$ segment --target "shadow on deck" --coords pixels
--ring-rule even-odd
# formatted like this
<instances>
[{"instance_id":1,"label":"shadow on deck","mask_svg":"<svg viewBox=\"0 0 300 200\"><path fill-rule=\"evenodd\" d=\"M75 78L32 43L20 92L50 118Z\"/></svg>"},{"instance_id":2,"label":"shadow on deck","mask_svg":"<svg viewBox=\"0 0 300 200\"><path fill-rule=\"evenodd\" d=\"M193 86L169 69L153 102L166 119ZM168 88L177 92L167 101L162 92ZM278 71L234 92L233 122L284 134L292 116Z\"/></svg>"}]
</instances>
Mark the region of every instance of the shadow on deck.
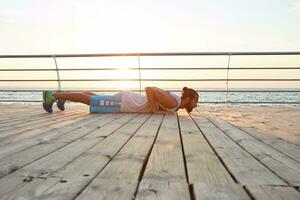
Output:
<instances>
[{"instance_id":1,"label":"shadow on deck","mask_svg":"<svg viewBox=\"0 0 300 200\"><path fill-rule=\"evenodd\" d=\"M300 183L300 107L216 107L200 106L189 115L183 111L173 115L113 113L109 114L89 114L88 107L80 105L69 106L65 112L56 111L51 114L45 113L39 105L11 104L0 104L0 199L181 199L300 199L299 189Z\"/></svg>"}]
</instances>

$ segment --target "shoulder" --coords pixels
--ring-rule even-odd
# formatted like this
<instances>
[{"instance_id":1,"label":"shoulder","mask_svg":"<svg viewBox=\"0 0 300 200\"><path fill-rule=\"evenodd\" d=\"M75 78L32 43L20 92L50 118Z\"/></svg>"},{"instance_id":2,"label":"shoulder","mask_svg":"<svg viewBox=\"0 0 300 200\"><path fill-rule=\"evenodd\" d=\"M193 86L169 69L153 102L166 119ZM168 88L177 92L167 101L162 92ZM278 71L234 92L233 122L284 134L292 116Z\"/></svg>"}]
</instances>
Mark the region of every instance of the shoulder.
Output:
<instances>
[{"instance_id":1,"label":"shoulder","mask_svg":"<svg viewBox=\"0 0 300 200\"><path fill-rule=\"evenodd\" d=\"M162 89L155 87L145 87L145 91L158 91Z\"/></svg>"},{"instance_id":2,"label":"shoulder","mask_svg":"<svg viewBox=\"0 0 300 200\"><path fill-rule=\"evenodd\" d=\"M169 92L157 87L145 87L145 91L147 92L151 92L162 93L169 94Z\"/></svg>"},{"instance_id":3,"label":"shoulder","mask_svg":"<svg viewBox=\"0 0 300 200\"><path fill-rule=\"evenodd\" d=\"M156 101L162 105L167 108L174 107L178 105L178 98L175 98L177 97L171 94L171 93L156 87L151 87L146 89L146 94L148 90L148 93L153 94L153 96L155 96Z\"/></svg>"},{"instance_id":4,"label":"shoulder","mask_svg":"<svg viewBox=\"0 0 300 200\"><path fill-rule=\"evenodd\" d=\"M145 90L146 94L158 94L158 95L163 93L165 92L161 89L156 87L145 87Z\"/></svg>"}]
</instances>

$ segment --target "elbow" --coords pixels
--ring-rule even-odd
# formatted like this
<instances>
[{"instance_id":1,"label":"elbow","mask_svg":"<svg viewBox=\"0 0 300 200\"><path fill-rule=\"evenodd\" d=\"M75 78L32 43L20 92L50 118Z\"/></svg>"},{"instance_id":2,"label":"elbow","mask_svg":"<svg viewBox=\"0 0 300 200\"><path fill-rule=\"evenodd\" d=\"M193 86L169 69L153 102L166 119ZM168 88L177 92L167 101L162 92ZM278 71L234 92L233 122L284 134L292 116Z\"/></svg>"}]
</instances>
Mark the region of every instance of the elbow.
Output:
<instances>
[{"instance_id":1,"label":"elbow","mask_svg":"<svg viewBox=\"0 0 300 200\"><path fill-rule=\"evenodd\" d=\"M152 92L151 88L152 89L151 87L145 87L145 91L147 95L147 96L151 94Z\"/></svg>"},{"instance_id":2,"label":"elbow","mask_svg":"<svg viewBox=\"0 0 300 200\"><path fill-rule=\"evenodd\" d=\"M151 91L151 87L145 87L145 91L148 92L149 92L150 89Z\"/></svg>"},{"instance_id":3,"label":"elbow","mask_svg":"<svg viewBox=\"0 0 300 200\"><path fill-rule=\"evenodd\" d=\"M147 98L149 103L152 104L154 100L154 95L153 91L151 87L146 87L145 90Z\"/></svg>"}]
</instances>

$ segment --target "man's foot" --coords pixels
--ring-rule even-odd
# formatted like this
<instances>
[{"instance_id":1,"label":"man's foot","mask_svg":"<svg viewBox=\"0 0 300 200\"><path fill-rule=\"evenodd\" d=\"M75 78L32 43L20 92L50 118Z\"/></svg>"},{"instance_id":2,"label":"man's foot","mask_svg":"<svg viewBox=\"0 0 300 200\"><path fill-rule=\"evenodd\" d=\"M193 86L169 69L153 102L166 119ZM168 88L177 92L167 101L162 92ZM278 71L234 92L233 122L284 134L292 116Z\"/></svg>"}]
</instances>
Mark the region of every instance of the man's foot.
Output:
<instances>
[{"instance_id":1,"label":"man's foot","mask_svg":"<svg viewBox=\"0 0 300 200\"><path fill-rule=\"evenodd\" d=\"M65 105L64 107L65 101L66 100L58 100L57 103L57 107L62 111L66 110L65 109Z\"/></svg>"},{"instance_id":2,"label":"man's foot","mask_svg":"<svg viewBox=\"0 0 300 200\"><path fill-rule=\"evenodd\" d=\"M54 102L57 100L52 96L53 92L54 91L44 91L43 94L43 106L44 110L48 112L48 113L52 113L53 111L52 107Z\"/></svg>"}]
</instances>

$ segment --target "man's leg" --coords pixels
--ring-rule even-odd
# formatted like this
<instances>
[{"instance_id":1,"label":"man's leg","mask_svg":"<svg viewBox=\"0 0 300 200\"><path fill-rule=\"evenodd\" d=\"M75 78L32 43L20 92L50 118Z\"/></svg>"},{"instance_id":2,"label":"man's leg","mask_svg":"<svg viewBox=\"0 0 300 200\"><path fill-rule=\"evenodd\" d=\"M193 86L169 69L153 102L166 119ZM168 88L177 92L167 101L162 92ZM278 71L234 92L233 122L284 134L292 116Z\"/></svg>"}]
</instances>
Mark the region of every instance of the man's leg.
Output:
<instances>
[{"instance_id":1,"label":"man's leg","mask_svg":"<svg viewBox=\"0 0 300 200\"><path fill-rule=\"evenodd\" d=\"M81 92L88 95L93 96L98 95L96 93L90 92Z\"/></svg>"},{"instance_id":2,"label":"man's leg","mask_svg":"<svg viewBox=\"0 0 300 200\"><path fill-rule=\"evenodd\" d=\"M75 92L68 92L66 93L55 93L54 92L53 97L59 100L68 100L74 102L79 102L83 103L87 105L90 105L90 97L94 95L94 93L88 93L90 94Z\"/></svg>"}]
</instances>

